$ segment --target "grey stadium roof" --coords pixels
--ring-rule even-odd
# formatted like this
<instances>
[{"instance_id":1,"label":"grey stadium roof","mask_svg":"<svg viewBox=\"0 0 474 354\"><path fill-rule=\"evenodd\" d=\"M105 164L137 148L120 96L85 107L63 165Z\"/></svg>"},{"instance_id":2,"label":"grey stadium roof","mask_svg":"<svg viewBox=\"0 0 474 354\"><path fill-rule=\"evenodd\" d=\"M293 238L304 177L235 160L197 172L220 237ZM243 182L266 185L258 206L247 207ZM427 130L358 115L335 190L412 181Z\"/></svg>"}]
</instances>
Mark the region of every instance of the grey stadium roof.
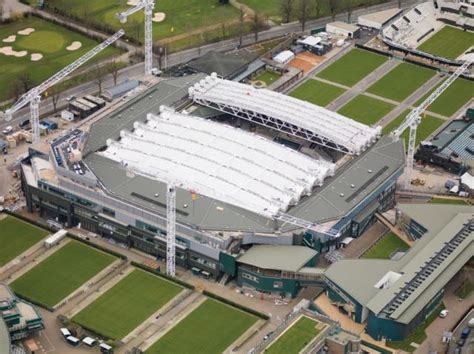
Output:
<instances>
[{"instance_id":1,"label":"grey stadium roof","mask_svg":"<svg viewBox=\"0 0 474 354\"><path fill-rule=\"evenodd\" d=\"M4 353L6 354L10 353L10 335L7 327L6 324L1 316L0 317L0 353Z\"/></svg>"},{"instance_id":2,"label":"grey stadium roof","mask_svg":"<svg viewBox=\"0 0 474 354\"><path fill-rule=\"evenodd\" d=\"M402 289L409 282L416 277L420 271L464 226L468 221L474 218L472 207L467 206L424 204L400 205L399 209L427 228L428 230L402 258L396 261L388 260L343 260L332 264L325 274L327 278L339 286L356 300L378 315ZM474 250L472 232L464 242L445 258L435 270L387 317L402 323L409 323L413 318L428 302L457 272L472 256ZM373 286L389 271L397 272L402 275L391 287L380 290Z\"/></svg>"},{"instance_id":3,"label":"grey stadium roof","mask_svg":"<svg viewBox=\"0 0 474 354\"><path fill-rule=\"evenodd\" d=\"M238 258L237 262L253 266L258 268L272 270L278 270L290 272L297 272L302 268L312 259L317 255L317 252L308 247L302 246L288 246L266 245L255 245Z\"/></svg>"}]
</instances>

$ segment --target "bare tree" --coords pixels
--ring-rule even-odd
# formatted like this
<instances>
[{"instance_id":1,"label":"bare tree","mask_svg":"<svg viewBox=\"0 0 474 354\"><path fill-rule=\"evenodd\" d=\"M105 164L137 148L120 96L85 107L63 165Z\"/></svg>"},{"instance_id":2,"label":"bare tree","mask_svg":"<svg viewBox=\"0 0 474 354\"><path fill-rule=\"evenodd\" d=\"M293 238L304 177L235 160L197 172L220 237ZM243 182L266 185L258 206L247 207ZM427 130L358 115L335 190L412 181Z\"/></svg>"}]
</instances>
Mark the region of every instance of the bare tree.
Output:
<instances>
[{"instance_id":1,"label":"bare tree","mask_svg":"<svg viewBox=\"0 0 474 354\"><path fill-rule=\"evenodd\" d=\"M58 85L54 85L56 86L50 87L52 88L48 91L50 95L52 101L54 112L55 114L57 110L57 105L59 101L62 88Z\"/></svg>"},{"instance_id":2,"label":"bare tree","mask_svg":"<svg viewBox=\"0 0 474 354\"><path fill-rule=\"evenodd\" d=\"M347 22L350 23L351 19L352 13L354 9L357 5L355 4L353 0L345 0L343 3L345 9L347 13Z\"/></svg>"},{"instance_id":3,"label":"bare tree","mask_svg":"<svg viewBox=\"0 0 474 354\"><path fill-rule=\"evenodd\" d=\"M117 83L120 67L118 64L119 63L115 60L113 60L110 64L110 72L113 78L114 84L115 85L117 85Z\"/></svg>"},{"instance_id":4,"label":"bare tree","mask_svg":"<svg viewBox=\"0 0 474 354\"><path fill-rule=\"evenodd\" d=\"M4 8L4 0L0 0L0 22L4 21L3 20Z\"/></svg>"},{"instance_id":5,"label":"bare tree","mask_svg":"<svg viewBox=\"0 0 474 354\"><path fill-rule=\"evenodd\" d=\"M306 23L308 19L310 10L310 0L300 0L299 3L299 11L298 18L300 22L302 27L302 31L306 30L305 29Z\"/></svg>"},{"instance_id":6,"label":"bare tree","mask_svg":"<svg viewBox=\"0 0 474 354\"><path fill-rule=\"evenodd\" d=\"M12 92L11 93L14 98L15 101L17 101L21 95L25 92L23 89L23 85L19 79L17 78L11 87Z\"/></svg>"},{"instance_id":7,"label":"bare tree","mask_svg":"<svg viewBox=\"0 0 474 354\"><path fill-rule=\"evenodd\" d=\"M257 13L255 13L252 23L252 30L254 34L255 42L259 41L258 40L258 33L266 27L266 22L264 18L260 15Z\"/></svg>"},{"instance_id":8,"label":"bare tree","mask_svg":"<svg viewBox=\"0 0 474 354\"><path fill-rule=\"evenodd\" d=\"M142 24L139 22L135 20L131 20L133 21L130 21L130 28L133 35L137 41L140 41L142 30Z\"/></svg>"},{"instance_id":9,"label":"bare tree","mask_svg":"<svg viewBox=\"0 0 474 354\"><path fill-rule=\"evenodd\" d=\"M280 7L281 14L283 19L283 22L287 23L290 22L292 13L293 11L293 0L281 0Z\"/></svg>"},{"instance_id":10,"label":"bare tree","mask_svg":"<svg viewBox=\"0 0 474 354\"><path fill-rule=\"evenodd\" d=\"M106 75L104 68L102 67L97 63L96 66L96 68L94 72L95 76L95 82L98 87L99 93L99 95L102 94L102 87L105 77L105 73Z\"/></svg>"},{"instance_id":11,"label":"bare tree","mask_svg":"<svg viewBox=\"0 0 474 354\"><path fill-rule=\"evenodd\" d=\"M398 0L397 2L398 4L398 6L401 10L402 6L402 0Z\"/></svg>"},{"instance_id":12,"label":"bare tree","mask_svg":"<svg viewBox=\"0 0 474 354\"><path fill-rule=\"evenodd\" d=\"M243 5L240 6L239 21L239 49L242 45L242 41L244 29L244 17L245 13L244 12Z\"/></svg>"},{"instance_id":13,"label":"bare tree","mask_svg":"<svg viewBox=\"0 0 474 354\"><path fill-rule=\"evenodd\" d=\"M328 3L331 16L333 21L335 20L335 17L339 9L341 2L341 0L328 0Z\"/></svg>"},{"instance_id":14,"label":"bare tree","mask_svg":"<svg viewBox=\"0 0 474 354\"><path fill-rule=\"evenodd\" d=\"M21 84L23 88L23 91L26 92L29 90L32 84L32 81L30 75L27 73L23 73L19 75L18 74L18 79Z\"/></svg>"},{"instance_id":15,"label":"bare tree","mask_svg":"<svg viewBox=\"0 0 474 354\"><path fill-rule=\"evenodd\" d=\"M322 7L324 3L325 0L315 0L314 3L314 5L316 13L316 17L319 18L321 13Z\"/></svg>"}]
</instances>

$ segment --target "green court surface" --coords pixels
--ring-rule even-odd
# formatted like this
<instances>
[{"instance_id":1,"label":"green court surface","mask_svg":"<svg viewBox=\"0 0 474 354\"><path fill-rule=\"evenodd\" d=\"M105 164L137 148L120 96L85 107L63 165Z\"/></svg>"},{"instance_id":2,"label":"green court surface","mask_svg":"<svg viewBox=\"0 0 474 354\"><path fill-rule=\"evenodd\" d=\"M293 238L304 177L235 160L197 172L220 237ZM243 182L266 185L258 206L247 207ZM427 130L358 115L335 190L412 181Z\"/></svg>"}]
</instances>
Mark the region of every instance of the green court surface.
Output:
<instances>
[{"instance_id":1,"label":"green court surface","mask_svg":"<svg viewBox=\"0 0 474 354\"><path fill-rule=\"evenodd\" d=\"M223 352L257 321L257 317L225 304L212 299L208 299L178 323L146 351L146 354L170 353L191 354L217 354Z\"/></svg>"},{"instance_id":2,"label":"green court surface","mask_svg":"<svg viewBox=\"0 0 474 354\"><path fill-rule=\"evenodd\" d=\"M445 198L433 197L430 201L430 203L439 204L446 204L463 205L467 205L466 200L460 199L453 199Z\"/></svg>"},{"instance_id":3,"label":"green court surface","mask_svg":"<svg viewBox=\"0 0 474 354\"><path fill-rule=\"evenodd\" d=\"M317 74L318 77L344 85L348 86L352 86L354 85L366 76L372 72L385 62L388 61L386 57L367 51L359 49L353 49L332 64Z\"/></svg>"},{"instance_id":4,"label":"green court surface","mask_svg":"<svg viewBox=\"0 0 474 354\"><path fill-rule=\"evenodd\" d=\"M77 241L72 240L26 273L11 283L11 287L17 294L41 303L48 306L54 306L113 262L116 258Z\"/></svg>"},{"instance_id":5,"label":"green court surface","mask_svg":"<svg viewBox=\"0 0 474 354\"><path fill-rule=\"evenodd\" d=\"M339 113L345 116L367 125L371 125L376 123L392 110L395 106L389 103L379 100L373 98L368 96L363 95L359 95L344 105L338 112Z\"/></svg>"},{"instance_id":6,"label":"green court surface","mask_svg":"<svg viewBox=\"0 0 474 354\"><path fill-rule=\"evenodd\" d=\"M416 145L418 145L421 141L425 140L437 129L445 122L443 119L427 115L423 115L422 120L420 124L417 129ZM400 125L410 111L406 110L383 128L383 133L388 134ZM405 147L408 140L409 134L409 130L407 128L401 137L405 140Z\"/></svg>"},{"instance_id":7,"label":"green court surface","mask_svg":"<svg viewBox=\"0 0 474 354\"><path fill-rule=\"evenodd\" d=\"M21 84L20 77L31 88L45 80L64 67L70 64L99 43L79 33L70 31L62 27L35 17L30 17L12 23L0 25L0 41L14 35L16 36L14 43L2 43L2 47L11 46L13 50L18 52L27 51L27 55L22 57L8 56L0 54L0 75L2 79L0 83L0 102L15 96L15 84ZM92 62L121 53L118 49L111 46L104 50L94 58ZM69 51L65 48L75 41L81 42L82 46L79 50ZM32 28L36 30L29 35L21 35L17 32L27 28ZM33 53L43 54L43 58L38 61L30 61Z\"/></svg>"},{"instance_id":8,"label":"green court surface","mask_svg":"<svg viewBox=\"0 0 474 354\"><path fill-rule=\"evenodd\" d=\"M120 339L124 337L177 295L183 288L169 281L151 274L139 269L135 269L129 274L88 306L77 314L73 319L73 321L100 334L109 338Z\"/></svg>"},{"instance_id":9,"label":"green court surface","mask_svg":"<svg viewBox=\"0 0 474 354\"><path fill-rule=\"evenodd\" d=\"M335 86L314 79L310 79L290 92L289 95L296 98L324 107L341 95L346 91L345 89Z\"/></svg>"},{"instance_id":10,"label":"green court surface","mask_svg":"<svg viewBox=\"0 0 474 354\"><path fill-rule=\"evenodd\" d=\"M428 107L429 111L449 117L450 117L474 97L474 82L464 79L457 79ZM434 88L416 102L416 106L420 104L436 89ZM435 87L438 87L441 83L440 84Z\"/></svg>"},{"instance_id":11,"label":"green court surface","mask_svg":"<svg viewBox=\"0 0 474 354\"><path fill-rule=\"evenodd\" d=\"M49 234L48 230L41 229L33 225L11 216L6 216L4 219L0 220L0 267L4 265L31 247Z\"/></svg>"},{"instance_id":12,"label":"green court surface","mask_svg":"<svg viewBox=\"0 0 474 354\"><path fill-rule=\"evenodd\" d=\"M375 244L366 252L363 254L362 258L379 259L389 259L392 254L397 251L405 251L410 247L405 242L392 232L385 235Z\"/></svg>"},{"instance_id":13,"label":"green court surface","mask_svg":"<svg viewBox=\"0 0 474 354\"><path fill-rule=\"evenodd\" d=\"M280 78L281 76L280 74L273 71L271 71L265 70L265 71L255 77L253 80L257 80L265 82L267 86L271 84Z\"/></svg>"},{"instance_id":14,"label":"green court surface","mask_svg":"<svg viewBox=\"0 0 474 354\"><path fill-rule=\"evenodd\" d=\"M450 26L445 26L430 38L429 38L416 49L449 59L455 59L465 52L469 48L474 45L474 33Z\"/></svg>"},{"instance_id":15,"label":"green court surface","mask_svg":"<svg viewBox=\"0 0 474 354\"><path fill-rule=\"evenodd\" d=\"M321 329L315 328L318 322L306 316L302 316L273 343L265 350L265 354L299 354L319 333Z\"/></svg>"},{"instance_id":16,"label":"green court surface","mask_svg":"<svg viewBox=\"0 0 474 354\"><path fill-rule=\"evenodd\" d=\"M367 92L397 101L403 101L436 74L434 71L417 65L405 63L401 63L367 89Z\"/></svg>"}]
</instances>

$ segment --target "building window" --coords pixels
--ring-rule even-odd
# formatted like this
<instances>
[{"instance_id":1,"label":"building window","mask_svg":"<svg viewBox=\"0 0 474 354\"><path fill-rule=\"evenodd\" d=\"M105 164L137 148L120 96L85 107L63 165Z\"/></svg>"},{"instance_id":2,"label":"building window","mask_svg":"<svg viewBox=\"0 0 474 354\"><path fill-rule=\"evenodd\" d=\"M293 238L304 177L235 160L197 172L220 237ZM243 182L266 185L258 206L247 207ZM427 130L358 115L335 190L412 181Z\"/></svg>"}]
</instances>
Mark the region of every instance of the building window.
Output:
<instances>
[{"instance_id":1,"label":"building window","mask_svg":"<svg viewBox=\"0 0 474 354\"><path fill-rule=\"evenodd\" d=\"M103 213L106 215L113 217L115 217L115 211L106 207L103 207Z\"/></svg>"},{"instance_id":2,"label":"building window","mask_svg":"<svg viewBox=\"0 0 474 354\"><path fill-rule=\"evenodd\" d=\"M257 277L252 275L248 273L242 273L242 277L246 279L253 281L251 282L259 283L259 281Z\"/></svg>"},{"instance_id":3,"label":"building window","mask_svg":"<svg viewBox=\"0 0 474 354\"><path fill-rule=\"evenodd\" d=\"M283 282L281 281L274 281L273 284L273 288L279 289L283 288Z\"/></svg>"}]
</instances>

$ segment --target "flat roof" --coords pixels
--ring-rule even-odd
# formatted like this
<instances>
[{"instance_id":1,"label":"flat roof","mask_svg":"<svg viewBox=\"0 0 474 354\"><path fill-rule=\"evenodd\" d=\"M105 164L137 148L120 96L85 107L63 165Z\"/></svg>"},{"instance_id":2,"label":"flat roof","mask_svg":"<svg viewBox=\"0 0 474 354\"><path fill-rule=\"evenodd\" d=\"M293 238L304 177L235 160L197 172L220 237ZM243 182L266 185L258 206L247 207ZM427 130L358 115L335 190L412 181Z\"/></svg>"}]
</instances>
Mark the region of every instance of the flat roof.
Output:
<instances>
[{"instance_id":1,"label":"flat roof","mask_svg":"<svg viewBox=\"0 0 474 354\"><path fill-rule=\"evenodd\" d=\"M359 16L358 15L358 20L363 19L379 23L381 25L383 25L399 14L402 10L398 8L391 8L393 9L389 9L371 13Z\"/></svg>"},{"instance_id":2,"label":"flat roof","mask_svg":"<svg viewBox=\"0 0 474 354\"><path fill-rule=\"evenodd\" d=\"M317 255L316 251L308 247L302 246L289 246L267 245L254 245L241 256L237 260L237 262L253 266L258 268L272 270L278 270L292 272L297 272L302 268Z\"/></svg>"},{"instance_id":3,"label":"flat roof","mask_svg":"<svg viewBox=\"0 0 474 354\"><path fill-rule=\"evenodd\" d=\"M10 335L8 329L4 320L2 316L0 316L0 353L4 353L6 354L10 353L11 348Z\"/></svg>"},{"instance_id":4,"label":"flat roof","mask_svg":"<svg viewBox=\"0 0 474 354\"><path fill-rule=\"evenodd\" d=\"M149 114L147 124L135 123L133 132L122 131L120 141L108 141L108 148L101 155L118 162L137 173L166 183L170 183L197 194L205 196L270 217L285 211L293 204L297 203L303 195L310 194L316 185L321 185L327 176L334 173L335 165L321 160L316 160L287 147L252 133L227 125L187 115L162 107L160 115Z\"/></svg>"},{"instance_id":5,"label":"flat roof","mask_svg":"<svg viewBox=\"0 0 474 354\"><path fill-rule=\"evenodd\" d=\"M334 22L329 23L325 26L332 26L336 27L349 31L354 32L360 29L359 28L359 27L355 25L351 24L341 21L336 21Z\"/></svg>"}]
</instances>

